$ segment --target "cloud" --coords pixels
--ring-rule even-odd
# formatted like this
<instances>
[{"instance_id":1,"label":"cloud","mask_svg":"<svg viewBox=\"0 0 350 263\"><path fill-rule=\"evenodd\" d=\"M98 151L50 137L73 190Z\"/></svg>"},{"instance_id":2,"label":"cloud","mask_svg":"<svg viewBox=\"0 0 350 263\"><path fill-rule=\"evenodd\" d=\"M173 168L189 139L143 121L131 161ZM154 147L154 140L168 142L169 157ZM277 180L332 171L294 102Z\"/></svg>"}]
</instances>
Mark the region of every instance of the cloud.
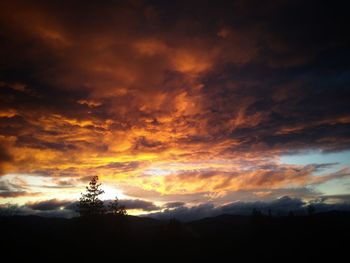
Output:
<instances>
[{"instance_id":1,"label":"cloud","mask_svg":"<svg viewBox=\"0 0 350 263\"><path fill-rule=\"evenodd\" d=\"M144 162L136 161L132 161L130 162L112 162L105 165L102 165L95 168L98 170L106 169L110 170L114 170L120 172L126 172L135 170L140 167L148 163Z\"/></svg>"},{"instance_id":2,"label":"cloud","mask_svg":"<svg viewBox=\"0 0 350 263\"><path fill-rule=\"evenodd\" d=\"M41 194L40 192L30 191L24 181L20 179L11 180L5 180L6 176L4 176L0 182L0 197L4 199L8 198L27 197L32 197L37 196Z\"/></svg>"},{"instance_id":3,"label":"cloud","mask_svg":"<svg viewBox=\"0 0 350 263\"><path fill-rule=\"evenodd\" d=\"M32 202L28 202L23 205L0 204L0 215L35 215L49 217L62 217L69 218L73 217L78 216L77 209L78 202L70 200L51 199L47 200L43 200ZM139 210L145 212L157 211L162 208L149 201L138 199L120 199L119 204L124 206L129 212L133 210ZM107 207L111 200L104 200L104 203ZM15 198L15 195L10 196Z\"/></svg>"},{"instance_id":4,"label":"cloud","mask_svg":"<svg viewBox=\"0 0 350 263\"><path fill-rule=\"evenodd\" d=\"M16 215L25 216L34 215L38 216L47 217L56 217L71 218L78 215L77 214L77 213L69 209L64 209L40 210L36 210L30 208L30 207L23 205L21 206L17 205L13 205L3 204L1 205L0 206L0 215L3 216L18 216Z\"/></svg>"},{"instance_id":5,"label":"cloud","mask_svg":"<svg viewBox=\"0 0 350 263\"><path fill-rule=\"evenodd\" d=\"M321 201L323 202L340 203L349 203L350 201L350 195L344 194L342 195L329 195L320 197Z\"/></svg>"},{"instance_id":6,"label":"cloud","mask_svg":"<svg viewBox=\"0 0 350 263\"><path fill-rule=\"evenodd\" d=\"M4 136L0 136L0 176L2 175L4 170L5 170L6 164L7 164L12 161L13 161L13 156L10 154L9 149L10 148L9 144Z\"/></svg>"},{"instance_id":7,"label":"cloud","mask_svg":"<svg viewBox=\"0 0 350 263\"><path fill-rule=\"evenodd\" d=\"M62 210L67 209L75 212L77 209L77 202L66 200L51 199L47 200L35 202L30 202L24 205L33 210L39 211L58 210ZM126 209L131 210L135 209L145 211L150 211L159 210L160 208L153 203L145 200L137 199L121 199L118 204L125 206ZM112 200L104 200L105 205L108 206L108 204Z\"/></svg>"},{"instance_id":8,"label":"cloud","mask_svg":"<svg viewBox=\"0 0 350 263\"><path fill-rule=\"evenodd\" d=\"M40 193L36 193L23 191L0 191L0 197L3 198L11 198L27 196L35 196L40 195Z\"/></svg>"},{"instance_id":9,"label":"cloud","mask_svg":"<svg viewBox=\"0 0 350 263\"><path fill-rule=\"evenodd\" d=\"M250 214L254 208L262 211L267 214L268 210L269 210L276 215L286 215L290 211L297 211L305 209L306 203L298 198L292 198L285 196L278 199L273 200L269 202L262 202L258 201L249 203L242 202L238 202L225 205L220 208L224 213L233 214Z\"/></svg>"},{"instance_id":10,"label":"cloud","mask_svg":"<svg viewBox=\"0 0 350 263\"><path fill-rule=\"evenodd\" d=\"M212 203L205 203L197 206L190 207L182 206L178 207L174 209L166 209L165 211L151 214L148 216L163 220L168 220L174 218L185 221L190 221L213 216L219 215L217 211Z\"/></svg>"},{"instance_id":11,"label":"cloud","mask_svg":"<svg viewBox=\"0 0 350 263\"><path fill-rule=\"evenodd\" d=\"M217 192L223 194L228 191L251 190L256 191L270 189L270 190L291 187L314 186L336 179L349 178L348 168L341 169L333 173L327 173L316 177L314 174L321 171L326 167L332 167L334 164L324 164L320 165L316 164L304 165L285 165L277 164L263 165L259 166L257 162L251 163L245 161L245 166L239 164L237 168L231 163L231 170L221 169L205 169L183 170L178 170L174 173L171 173L163 178L156 177L144 178L143 181L150 185L157 183L155 189L161 189L163 194L175 194L179 195L185 193Z\"/></svg>"},{"instance_id":12,"label":"cloud","mask_svg":"<svg viewBox=\"0 0 350 263\"><path fill-rule=\"evenodd\" d=\"M335 179L343 182L348 180L348 169L334 164L285 165L279 161L282 154L297 154L311 151L338 152L350 149L349 87L350 79L348 72L349 50L347 36L349 18L341 5L310 4L303 1L266 1L234 1L215 4L204 4L199 1L180 1L164 4L145 1L133 1L84 4L83 10L80 2L63 5L58 1L30 3L23 1L2 1L0 5L1 56L0 103L0 174L4 176L14 174L26 176L30 182L36 176L41 176L42 188L29 184L28 189L13 189L2 194L22 198L21 193L40 192L49 195L49 189L62 188L61 195L66 195L69 189L81 192L83 182L93 175L99 175L105 185L115 186L129 197L166 202L186 202L197 203L228 198L244 192L255 192L255 198L273 195L280 189L315 187ZM72 182L65 188L57 179ZM307 192L299 191L300 197L309 197ZM195 14L187 10L197 10Z\"/></svg>"},{"instance_id":13,"label":"cloud","mask_svg":"<svg viewBox=\"0 0 350 263\"><path fill-rule=\"evenodd\" d=\"M51 210L55 210L66 207L68 205L72 202L68 201L54 199L50 199L52 200L48 200L37 202L31 203L27 203L26 206L34 210L44 211Z\"/></svg>"},{"instance_id":14,"label":"cloud","mask_svg":"<svg viewBox=\"0 0 350 263\"><path fill-rule=\"evenodd\" d=\"M157 206L152 202L147 201L138 199L133 199L127 200L129 199L125 199L119 201L120 204L126 207L126 209L136 209L146 211L150 211L159 210L159 207Z\"/></svg>"},{"instance_id":15,"label":"cloud","mask_svg":"<svg viewBox=\"0 0 350 263\"><path fill-rule=\"evenodd\" d=\"M168 202L170 203L166 203L164 206L167 208L175 208L184 206L186 204L183 202Z\"/></svg>"},{"instance_id":16,"label":"cloud","mask_svg":"<svg viewBox=\"0 0 350 263\"><path fill-rule=\"evenodd\" d=\"M315 196L307 202L297 197L293 197L285 196L258 201L238 201L227 203L223 205L216 205L212 202L195 204L191 206L183 202L172 202L166 203L161 206L157 206L152 202L139 199L127 200L120 200L120 204L125 206L129 211L134 209L148 212L142 216L150 217L162 220L168 220L174 218L184 221L191 221L224 214L241 215L251 215L254 209L261 211L265 215L271 214L274 216L285 216L292 212L297 215L303 215L307 214L307 206L312 205L317 213L333 211L350 211L349 195L327 196L320 196ZM70 218L78 215L76 211L77 202L66 200L51 199L35 202L30 202L22 206L3 204L0 208L1 215L36 215L48 217L61 217ZM105 205L109 204L110 200L105 200Z\"/></svg>"},{"instance_id":17,"label":"cloud","mask_svg":"<svg viewBox=\"0 0 350 263\"><path fill-rule=\"evenodd\" d=\"M185 206L176 207L175 209L166 209L161 212L153 213L147 216L153 217L159 219L166 220L174 218L184 221L191 221L201 219L203 218L216 216L224 214L239 215L251 215L254 209L261 211L263 214L267 215L270 213L274 216L285 216L292 212L299 215L303 215L307 214L307 206L311 203L314 207L316 212L341 211L350 211L350 205L348 202L344 203L333 203L333 204L322 202L329 198L326 197L323 201L315 200L308 203L303 201L299 198L292 198L288 196L284 196L270 201L243 202L245 201L234 202L220 206L215 206L211 203L206 203L191 207Z\"/></svg>"}]
</instances>

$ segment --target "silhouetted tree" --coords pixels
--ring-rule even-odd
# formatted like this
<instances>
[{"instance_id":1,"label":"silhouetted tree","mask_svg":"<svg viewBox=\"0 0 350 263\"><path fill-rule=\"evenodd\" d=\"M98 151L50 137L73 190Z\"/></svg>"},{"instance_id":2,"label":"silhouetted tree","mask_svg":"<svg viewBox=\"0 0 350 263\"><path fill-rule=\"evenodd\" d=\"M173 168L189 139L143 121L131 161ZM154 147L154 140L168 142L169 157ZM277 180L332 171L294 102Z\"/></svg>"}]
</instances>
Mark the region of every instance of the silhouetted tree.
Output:
<instances>
[{"instance_id":1,"label":"silhouetted tree","mask_svg":"<svg viewBox=\"0 0 350 263\"><path fill-rule=\"evenodd\" d=\"M98 176L94 176L89 183L89 184L86 188L86 193L84 194L82 193L79 201L78 210L81 216L91 216L100 215L105 213L105 208L103 202L99 198L100 195L104 193L104 190L100 189L101 184L99 183L98 182Z\"/></svg>"},{"instance_id":2,"label":"silhouetted tree","mask_svg":"<svg viewBox=\"0 0 350 263\"><path fill-rule=\"evenodd\" d=\"M127 213L125 206L119 204L119 201L117 197L112 201L111 202L108 207L108 212L113 214L118 215L124 216L128 214Z\"/></svg>"}]
</instances>

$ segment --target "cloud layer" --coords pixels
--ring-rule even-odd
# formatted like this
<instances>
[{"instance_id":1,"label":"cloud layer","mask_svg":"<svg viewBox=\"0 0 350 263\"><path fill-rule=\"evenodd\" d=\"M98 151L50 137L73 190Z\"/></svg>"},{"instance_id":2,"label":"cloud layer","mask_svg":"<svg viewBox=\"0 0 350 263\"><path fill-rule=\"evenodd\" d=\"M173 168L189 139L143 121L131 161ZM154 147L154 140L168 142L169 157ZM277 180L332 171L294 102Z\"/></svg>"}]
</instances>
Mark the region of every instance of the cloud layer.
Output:
<instances>
[{"instance_id":1,"label":"cloud layer","mask_svg":"<svg viewBox=\"0 0 350 263\"><path fill-rule=\"evenodd\" d=\"M313 200L308 203L299 198L292 198L288 196L284 196L279 198L268 201L241 201L228 203L224 205L215 206L213 203L208 202L193 206L189 206L182 202L174 202L166 203L162 206L157 206L151 202L139 199L135 200L120 200L120 204L125 206L128 211L136 210L141 211L140 215L161 220L168 220L175 219L183 221L190 221L227 214L230 215L252 215L255 210L265 215L274 216L299 215L308 215L310 206L312 206L314 212L318 213L334 211L350 211L349 195L337 195ZM77 202L65 200L52 199L39 202L29 203L21 206L15 205L0 205L0 216L23 215L35 215L49 217L64 217L69 218L78 216L77 209ZM337 200L337 203L328 203L327 200ZM108 205L111 200L106 200L104 205Z\"/></svg>"},{"instance_id":2,"label":"cloud layer","mask_svg":"<svg viewBox=\"0 0 350 263\"><path fill-rule=\"evenodd\" d=\"M350 150L350 95L348 21L347 9L338 4L330 5L301 1L232 1L212 4L206 1L179 1L168 3L161 1L109 1L102 3L47 1L16 1L1 1L0 8L0 161L1 203L11 202L22 203L76 197L92 175L99 175L112 194L121 194L130 199L145 199L151 202L169 203L184 202L196 205L209 202L222 205L231 200L250 200L287 195L307 199L311 196L322 196L324 191L316 188L335 181L345 185L350 173L348 167L333 163L286 164L280 161L280 155L316 151L328 153Z\"/></svg>"}]
</instances>

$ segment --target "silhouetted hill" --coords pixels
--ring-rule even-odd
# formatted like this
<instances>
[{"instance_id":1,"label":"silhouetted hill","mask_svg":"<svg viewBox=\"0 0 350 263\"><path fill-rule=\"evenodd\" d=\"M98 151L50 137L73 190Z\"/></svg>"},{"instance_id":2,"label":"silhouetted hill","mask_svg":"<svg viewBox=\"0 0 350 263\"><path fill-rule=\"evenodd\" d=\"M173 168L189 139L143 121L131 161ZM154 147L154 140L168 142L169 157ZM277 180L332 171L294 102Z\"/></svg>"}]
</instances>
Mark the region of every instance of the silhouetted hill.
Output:
<instances>
[{"instance_id":1,"label":"silhouetted hill","mask_svg":"<svg viewBox=\"0 0 350 263\"><path fill-rule=\"evenodd\" d=\"M15 258L19 256L36 257L45 255L45 259L56 258L65 258L68 254L72 257L85 258L118 257L122 255L130 258L172 259L181 259L188 258L217 260L224 257L229 259L258 260L310 259L331 257L333 259L347 255L347 242L350 232L350 212L334 212L305 216L271 217L261 215L251 216L224 215L183 223L176 220L164 221L134 216L120 217L111 215L92 218L74 218L70 219L56 218L48 218L33 216L21 216L5 217L0 219L1 243L1 248Z\"/></svg>"}]
</instances>

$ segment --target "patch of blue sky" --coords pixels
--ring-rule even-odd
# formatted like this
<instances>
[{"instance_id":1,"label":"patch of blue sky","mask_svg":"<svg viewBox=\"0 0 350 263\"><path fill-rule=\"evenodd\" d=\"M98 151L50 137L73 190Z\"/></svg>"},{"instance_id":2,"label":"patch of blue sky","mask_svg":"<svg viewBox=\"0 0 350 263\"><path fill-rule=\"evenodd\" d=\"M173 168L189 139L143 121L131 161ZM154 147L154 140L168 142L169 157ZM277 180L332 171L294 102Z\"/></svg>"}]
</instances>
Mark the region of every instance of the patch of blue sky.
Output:
<instances>
[{"instance_id":1,"label":"patch of blue sky","mask_svg":"<svg viewBox=\"0 0 350 263\"><path fill-rule=\"evenodd\" d=\"M314 164L337 163L334 165L332 165L320 170L314 174L315 176L324 175L338 171L343 168L350 167L350 151L346 151L330 153L323 153L320 151L313 151L304 153L292 155L283 155L280 159L281 163L293 165L305 165ZM325 195L350 194L350 178L342 178L338 179L332 180L316 186L314 186L315 190L319 191Z\"/></svg>"},{"instance_id":2,"label":"patch of blue sky","mask_svg":"<svg viewBox=\"0 0 350 263\"><path fill-rule=\"evenodd\" d=\"M337 163L336 165L330 166L319 172L322 174L326 172L328 173L335 172L343 167L350 167L350 151L346 151L330 153L323 153L319 151L308 152L299 154L289 155L282 155L280 159L281 163L295 165L321 164L330 163Z\"/></svg>"}]
</instances>

